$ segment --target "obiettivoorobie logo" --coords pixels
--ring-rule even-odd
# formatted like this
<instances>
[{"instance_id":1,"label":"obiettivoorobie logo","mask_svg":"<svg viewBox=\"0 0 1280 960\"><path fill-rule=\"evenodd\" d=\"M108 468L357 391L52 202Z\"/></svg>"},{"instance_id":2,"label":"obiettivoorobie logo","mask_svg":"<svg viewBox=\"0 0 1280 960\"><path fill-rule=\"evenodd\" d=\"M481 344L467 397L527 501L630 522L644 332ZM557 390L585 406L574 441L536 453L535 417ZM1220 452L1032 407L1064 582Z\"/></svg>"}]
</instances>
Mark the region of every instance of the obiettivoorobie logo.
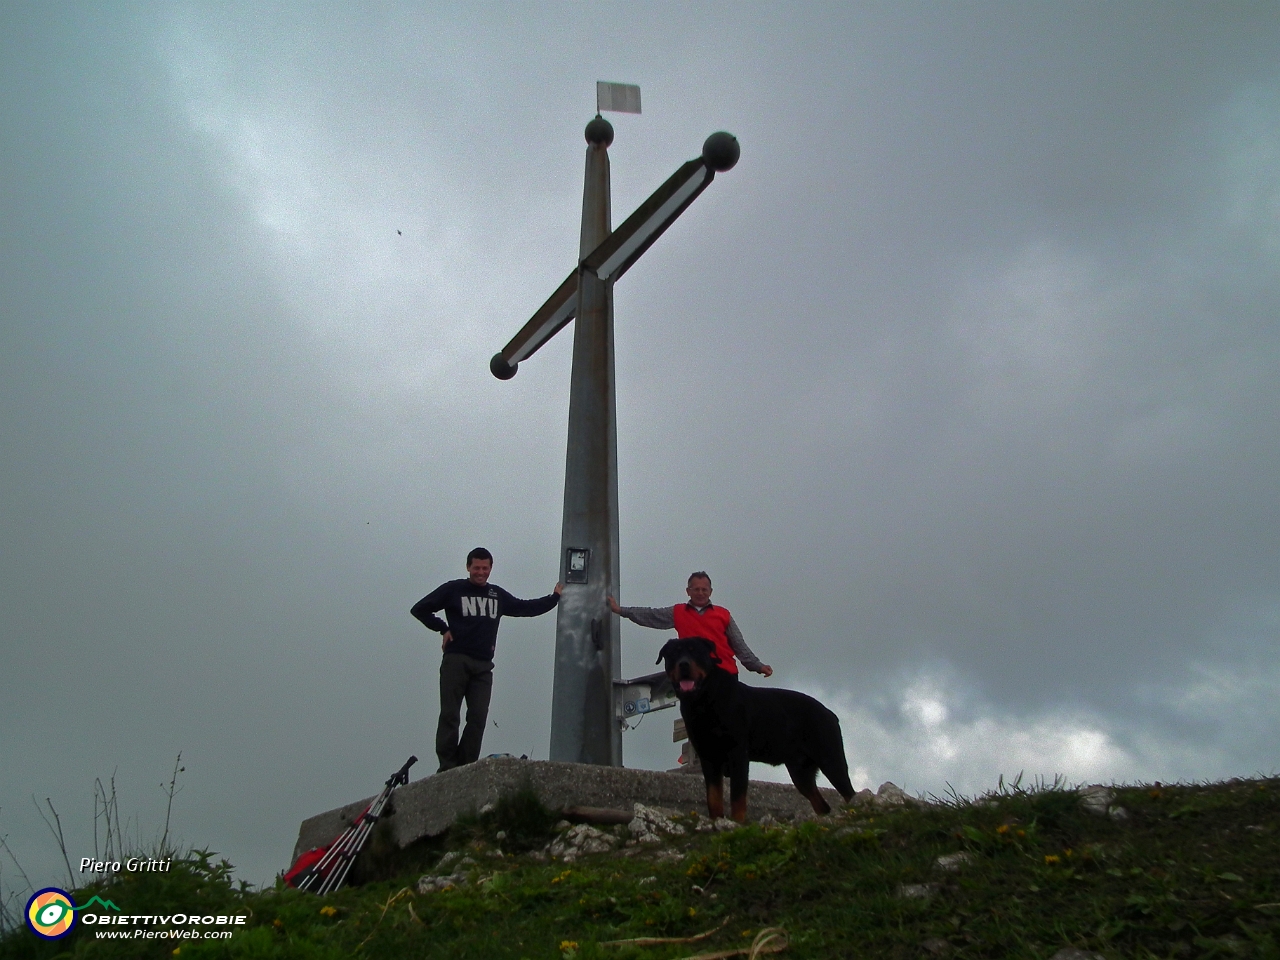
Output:
<instances>
[{"instance_id":1,"label":"obiettivoorobie logo","mask_svg":"<svg viewBox=\"0 0 1280 960\"><path fill-rule=\"evenodd\" d=\"M29 927L36 935L49 940L59 939L69 934L76 922L76 912L97 903L110 909L119 910L113 902L101 900L97 895L82 907L77 907L67 892L59 888L49 887L36 892L27 903L26 918Z\"/></svg>"}]
</instances>

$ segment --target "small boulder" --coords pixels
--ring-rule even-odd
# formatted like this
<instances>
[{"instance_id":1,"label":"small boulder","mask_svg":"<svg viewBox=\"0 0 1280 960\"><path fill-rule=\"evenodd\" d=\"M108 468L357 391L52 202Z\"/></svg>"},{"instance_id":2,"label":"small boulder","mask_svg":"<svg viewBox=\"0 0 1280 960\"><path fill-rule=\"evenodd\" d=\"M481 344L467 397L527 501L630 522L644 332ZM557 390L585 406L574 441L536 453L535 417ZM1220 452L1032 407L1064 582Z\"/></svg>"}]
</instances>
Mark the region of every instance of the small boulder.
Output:
<instances>
[{"instance_id":1,"label":"small boulder","mask_svg":"<svg viewBox=\"0 0 1280 960\"><path fill-rule=\"evenodd\" d=\"M456 861L463 857L462 851L449 851L442 856L435 869L437 874L442 874Z\"/></svg>"},{"instance_id":2,"label":"small boulder","mask_svg":"<svg viewBox=\"0 0 1280 960\"><path fill-rule=\"evenodd\" d=\"M1080 806L1087 812L1096 816L1107 816L1110 807L1115 797L1114 791L1108 787L1100 784L1094 784L1080 789L1078 793Z\"/></svg>"},{"instance_id":3,"label":"small boulder","mask_svg":"<svg viewBox=\"0 0 1280 960\"><path fill-rule=\"evenodd\" d=\"M876 804L883 807L896 806L902 806L909 802L911 798L900 788L891 782L885 782L879 787L875 799Z\"/></svg>"},{"instance_id":4,"label":"small boulder","mask_svg":"<svg viewBox=\"0 0 1280 960\"><path fill-rule=\"evenodd\" d=\"M570 828L548 846L548 853L570 863L580 855L606 852L613 849L617 841L615 837L587 824L580 824Z\"/></svg>"},{"instance_id":5,"label":"small boulder","mask_svg":"<svg viewBox=\"0 0 1280 960\"><path fill-rule=\"evenodd\" d=\"M925 883L923 884L901 884L898 889L897 893L900 898L907 899L927 899L933 896L938 890L938 885L931 883Z\"/></svg>"},{"instance_id":6,"label":"small boulder","mask_svg":"<svg viewBox=\"0 0 1280 960\"><path fill-rule=\"evenodd\" d=\"M417 883L417 893L424 894L445 890L467 884L467 877L465 873L458 872L448 875L423 875Z\"/></svg>"},{"instance_id":7,"label":"small boulder","mask_svg":"<svg viewBox=\"0 0 1280 960\"><path fill-rule=\"evenodd\" d=\"M973 858L972 854L964 851L940 856L933 862L936 869L946 872L959 872L963 866L972 862Z\"/></svg>"},{"instance_id":8,"label":"small boulder","mask_svg":"<svg viewBox=\"0 0 1280 960\"><path fill-rule=\"evenodd\" d=\"M650 807L636 801L633 805L633 817L628 826L628 832L636 839L645 843L654 842L646 838L653 835L660 843L662 835L675 836L684 836L687 832L685 828L674 820L672 812L656 807Z\"/></svg>"}]
</instances>

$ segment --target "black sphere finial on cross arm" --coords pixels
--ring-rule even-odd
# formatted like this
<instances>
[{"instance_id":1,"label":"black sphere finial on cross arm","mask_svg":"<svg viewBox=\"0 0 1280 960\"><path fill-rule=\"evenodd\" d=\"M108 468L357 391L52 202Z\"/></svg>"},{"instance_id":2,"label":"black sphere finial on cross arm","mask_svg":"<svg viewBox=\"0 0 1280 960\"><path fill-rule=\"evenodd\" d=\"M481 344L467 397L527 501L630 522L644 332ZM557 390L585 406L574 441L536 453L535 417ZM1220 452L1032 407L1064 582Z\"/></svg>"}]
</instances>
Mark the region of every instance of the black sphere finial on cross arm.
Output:
<instances>
[{"instance_id":1,"label":"black sphere finial on cross arm","mask_svg":"<svg viewBox=\"0 0 1280 960\"><path fill-rule=\"evenodd\" d=\"M490 362L490 368L491 372L497 379L504 380L508 380L516 375L518 364L509 363L500 352L493 356Z\"/></svg>"},{"instance_id":2,"label":"black sphere finial on cross arm","mask_svg":"<svg viewBox=\"0 0 1280 960\"><path fill-rule=\"evenodd\" d=\"M724 172L735 166L741 155L740 145L736 137L729 133L722 131L714 133L708 137L703 146L702 156L708 167L717 172Z\"/></svg>"}]
</instances>

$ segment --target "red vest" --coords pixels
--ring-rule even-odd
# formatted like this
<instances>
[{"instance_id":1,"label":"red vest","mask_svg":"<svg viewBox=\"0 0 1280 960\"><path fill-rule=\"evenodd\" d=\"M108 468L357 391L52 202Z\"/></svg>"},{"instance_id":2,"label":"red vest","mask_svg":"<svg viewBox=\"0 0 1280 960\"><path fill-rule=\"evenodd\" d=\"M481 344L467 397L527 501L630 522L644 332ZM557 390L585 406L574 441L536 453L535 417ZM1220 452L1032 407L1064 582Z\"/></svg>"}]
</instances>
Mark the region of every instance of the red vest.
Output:
<instances>
[{"instance_id":1,"label":"red vest","mask_svg":"<svg viewBox=\"0 0 1280 960\"><path fill-rule=\"evenodd\" d=\"M673 609L675 629L679 638L701 637L709 640L714 644L716 656L720 658L720 667L728 673L737 674L738 668L733 651L727 637L727 627L731 618L730 612L725 608L713 605L708 607L701 613L696 612L688 603L676 605Z\"/></svg>"}]
</instances>

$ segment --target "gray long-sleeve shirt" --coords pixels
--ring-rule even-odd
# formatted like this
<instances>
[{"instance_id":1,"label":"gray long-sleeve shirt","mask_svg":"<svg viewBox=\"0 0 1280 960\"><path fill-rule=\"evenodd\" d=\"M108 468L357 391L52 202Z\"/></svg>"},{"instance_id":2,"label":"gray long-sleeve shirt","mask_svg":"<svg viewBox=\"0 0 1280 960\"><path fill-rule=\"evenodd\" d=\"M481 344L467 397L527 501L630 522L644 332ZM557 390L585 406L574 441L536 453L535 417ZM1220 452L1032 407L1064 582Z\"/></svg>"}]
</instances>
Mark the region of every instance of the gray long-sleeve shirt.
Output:
<instances>
[{"instance_id":1,"label":"gray long-sleeve shirt","mask_svg":"<svg viewBox=\"0 0 1280 960\"><path fill-rule=\"evenodd\" d=\"M619 608L619 615L641 626L657 629L675 629L674 608L670 606L664 607L649 607L633 606ZM753 672L759 672L764 665L748 646L736 622L731 615L726 630L726 637L735 655L745 668ZM686 603L687 607L700 615L711 606L700 609Z\"/></svg>"}]
</instances>

